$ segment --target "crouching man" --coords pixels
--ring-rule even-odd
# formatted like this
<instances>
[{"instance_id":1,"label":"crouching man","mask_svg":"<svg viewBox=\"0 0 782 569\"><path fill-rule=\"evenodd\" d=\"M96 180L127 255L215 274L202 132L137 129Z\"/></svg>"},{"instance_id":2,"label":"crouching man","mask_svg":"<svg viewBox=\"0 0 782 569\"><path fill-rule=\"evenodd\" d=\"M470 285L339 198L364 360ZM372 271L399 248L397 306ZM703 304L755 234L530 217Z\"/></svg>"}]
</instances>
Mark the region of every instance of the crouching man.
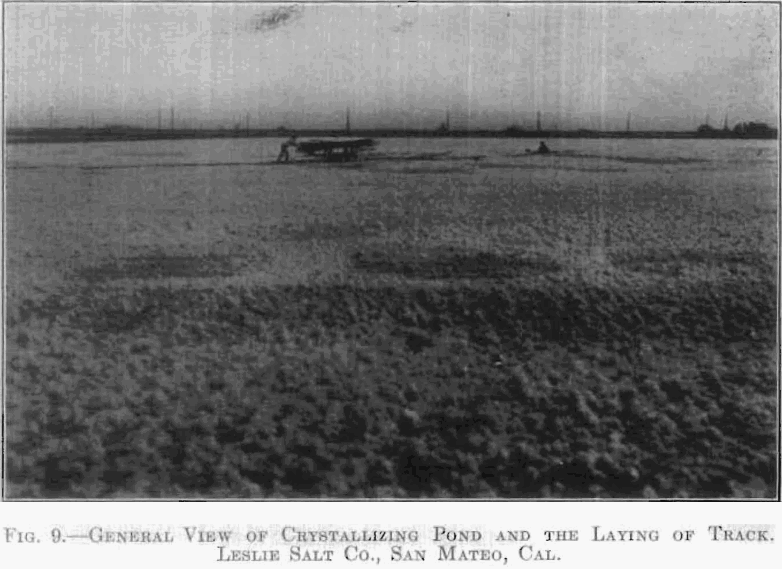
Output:
<instances>
[{"instance_id":1,"label":"crouching man","mask_svg":"<svg viewBox=\"0 0 782 569\"><path fill-rule=\"evenodd\" d=\"M281 146L280 152L277 158L277 162L288 162L290 159L289 149L291 148L296 149L297 145L296 141L297 137L294 133L288 140L284 142Z\"/></svg>"}]
</instances>

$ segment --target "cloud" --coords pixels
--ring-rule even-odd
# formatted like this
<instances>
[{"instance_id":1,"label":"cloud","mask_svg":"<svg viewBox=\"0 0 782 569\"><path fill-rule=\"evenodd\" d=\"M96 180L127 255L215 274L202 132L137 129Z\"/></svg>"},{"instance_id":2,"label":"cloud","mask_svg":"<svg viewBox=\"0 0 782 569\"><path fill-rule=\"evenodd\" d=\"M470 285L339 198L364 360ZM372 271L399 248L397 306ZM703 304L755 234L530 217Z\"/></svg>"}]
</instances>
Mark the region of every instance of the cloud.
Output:
<instances>
[{"instance_id":1,"label":"cloud","mask_svg":"<svg viewBox=\"0 0 782 569\"><path fill-rule=\"evenodd\" d=\"M303 10L300 6L295 5L278 8L255 15L246 23L246 30L252 33L257 32L262 33L269 32L290 24L294 22L300 18Z\"/></svg>"}]
</instances>

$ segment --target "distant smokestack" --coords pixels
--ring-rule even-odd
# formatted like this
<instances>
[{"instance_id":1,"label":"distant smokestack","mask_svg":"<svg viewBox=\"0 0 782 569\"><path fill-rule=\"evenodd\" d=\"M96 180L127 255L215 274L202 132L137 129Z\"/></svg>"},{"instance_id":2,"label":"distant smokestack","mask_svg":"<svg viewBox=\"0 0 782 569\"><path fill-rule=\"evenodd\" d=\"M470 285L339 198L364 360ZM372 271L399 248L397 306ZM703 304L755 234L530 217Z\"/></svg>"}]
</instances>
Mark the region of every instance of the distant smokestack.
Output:
<instances>
[{"instance_id":1,"label":"distant smokestack","mask_svg":"<svg viewBox=\"0 0 782 569\"><path fill-rule=\"evenodd\" d=\"M729 130L728 115L726 112L723 128L724 131L728 131Z\"/></svg>"},{"instance_id":2,"label":"distant smokestack","mask_svg":"<svg viewBox=\"0 0 782 569\"><path fill-rule=\"evenodd\" d=\"M157 126L158 131L162 131L162 110L163 109L159 108L158 113L158 128Z\"/></svg>"},{"instance_id":3,"label":"distant smokestack","mask_svg":"<svg viewBox=\"0 0 782 569\"><path fill-rule=\"evenodd\" d=\"M630 132L631 128L631 114L632 113L628 112L626 126L626 131L629 132Z\"/></svg>"},{"instance_id":4,"label":"distant smokestack","mask_svg":"<svg viewBox=\"0 0 782 569\"><path fill-rule=\"evenodd\" d=\"M95 115L94 110L91 114L91 128L94 129L95 129Z\"/></svg>"},{"instance_id":5,"label":"distant smokestack","mask_svg":"<svg viewBox=\"0 0 782 569\"><path fill-rule=\"evenodd\" d=\"M350 116L350 110L348 106L346 109L346 131L347 135L351 135Z\"/></svg>"},{"instance_id":6,"label":"distant smokestack","mask_svg":"<svg viewBox=\"0 0 782 569\"><path fill-rule=\"evenodd\" d=\"M250 114L249 111L246 115L246 130L247 136L249 136L250 128Z\"/></svg>"},{"instance_id":7,"label":"distant smokestack","mask_svg":"<svg viewBox=\"0 0 782 569\"><path fill-rule=\"evenodd\" d=\"M710 121L710 117L707 113L705 120L705 125L707 126L711 126L709 125Z\"/></svg>"},{"instance_id":8,"label":"distant smokestack","mask_svg":"<svg viewBox=\"0 0 782 569\"><path fill-rule=\"evenodd\" d=\"M54 107L50 105L49 110L49 128L53 130L54 122Z\"/></svg>"},{"instance_id":9,"label":"distant smokestack","mask_svg":"<svg viewBox=\"0 0 782 569\"><path fill-rule=\"evenodd\" d=\"M541 113L539 110L537 113L537 131L540 132L542 131L541 117Z\"/></svg>"},{"instance_id":10,"label":"distant smokestack","mask_svg":"<svg viewBox=\"0 0 782 569\"><path fill-rule=\"evenodd\" d=\"M446 111L446 122L445 120L446 131L450 131L450 113L448 108Z\"/></svg>"},{"instance_id":11,"label":"distant smokestack","mask_svg":"<svg viewBox=\"0 0 782 569\"><path fill-rule=\"evenodd\" d=\"M172 104L171 109L170 128L173 133L175 126L175 109L173 105Z\"/></svg>"}]
</instances>

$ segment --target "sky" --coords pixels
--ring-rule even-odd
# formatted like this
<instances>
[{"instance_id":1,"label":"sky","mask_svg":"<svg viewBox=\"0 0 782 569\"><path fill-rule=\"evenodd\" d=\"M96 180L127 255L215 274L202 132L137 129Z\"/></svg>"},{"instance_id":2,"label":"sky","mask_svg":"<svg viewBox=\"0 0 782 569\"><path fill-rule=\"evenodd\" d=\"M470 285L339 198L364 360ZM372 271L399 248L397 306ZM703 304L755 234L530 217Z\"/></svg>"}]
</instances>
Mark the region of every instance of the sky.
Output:
<instances>
[{"instance_id":1,"label":"sky","mask_svg":"<svg viewBox=\"0 0 782 569\"><path fill-rule=\"evenodd\" d=\"M157 128L159 115L164 128L169 128L173 106L176 127L230 127L249 118L251 128L342 128L348 106L353 128L402 127L435 129L449 111L452 128L503 128L513 124L532 128L540 110L545 128L624 129L629 112L633 129L690 130L707 120L719 128L727 114L731 123L754 120L776 125L779 112L779 13L776 4L634 4L534 4L221 4L5 4L6 119L8 126L71 127L120 123Z\"/></svg>"}]
</instances>

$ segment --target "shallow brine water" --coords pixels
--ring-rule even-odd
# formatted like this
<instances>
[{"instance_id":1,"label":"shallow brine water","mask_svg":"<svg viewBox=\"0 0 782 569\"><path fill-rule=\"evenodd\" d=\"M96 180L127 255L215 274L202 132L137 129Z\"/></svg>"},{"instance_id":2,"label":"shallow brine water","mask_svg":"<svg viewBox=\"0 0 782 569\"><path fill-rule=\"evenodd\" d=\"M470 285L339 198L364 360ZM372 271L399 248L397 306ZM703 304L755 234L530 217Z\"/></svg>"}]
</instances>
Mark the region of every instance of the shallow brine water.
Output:
<instances>
[{"instance_id":1,"label":"shallow brine water","mask_svg":"<svg viewBox=\"0 0 782 569\"><path fill-rule=\"evenodd\" d=\"M547 141L554 155L540 156L528 153L537 149L537 139L380 138L373 154L377 158L402 157L445 161L475 159L484 164L507 166L533 164L539 167L579 167L590 168L608 166L626 169L631 164L645 165L690 166L713 169L734 169L750 166L775 170L778 161L777 140L688 140L582 139L551 139ZM218 139L196 140L44 144L11 144L7 146L7 167L12 168L37 168L41 167L90 168L215 165L235 164L239 165L270 164L276 158L282 139L270 138L249 139ZM293 160L303 160L299 154Z\"/></svg>"}]
</instances>

